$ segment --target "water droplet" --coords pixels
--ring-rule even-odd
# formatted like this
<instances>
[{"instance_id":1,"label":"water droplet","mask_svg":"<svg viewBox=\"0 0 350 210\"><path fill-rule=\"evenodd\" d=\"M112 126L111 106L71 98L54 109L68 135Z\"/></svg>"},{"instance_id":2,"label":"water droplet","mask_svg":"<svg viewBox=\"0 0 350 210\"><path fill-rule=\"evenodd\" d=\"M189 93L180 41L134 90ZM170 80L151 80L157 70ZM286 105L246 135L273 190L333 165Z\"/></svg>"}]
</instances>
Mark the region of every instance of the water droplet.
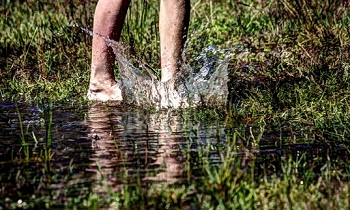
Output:
<instances>
[{"instance_id":1,"label":"water droplet","mask_svg":"<svg viewBox=\"0 0 350 210\"><path fill-rule=\"evenodd\" d=\"M192 68L185 64L180 68L181 70L175 77L175 88L171 88L166 84L159 81L151 68L146 64L134 57L125 53L127 48L123 45L86 29L82 29L90 34L102 37L108 46L112 47L119 65L120 82L124 97L124 101L127 103L145 107L168 108L174 108L205 105L208 106L225 106L228 94L228 65L229 59L234 49L228 49L220 50L216 46L211 45L204 49L196 59L200 66L199 70ZM132 64L130 60L136 61L137 67Z\"/></svg>"}]
</instances>

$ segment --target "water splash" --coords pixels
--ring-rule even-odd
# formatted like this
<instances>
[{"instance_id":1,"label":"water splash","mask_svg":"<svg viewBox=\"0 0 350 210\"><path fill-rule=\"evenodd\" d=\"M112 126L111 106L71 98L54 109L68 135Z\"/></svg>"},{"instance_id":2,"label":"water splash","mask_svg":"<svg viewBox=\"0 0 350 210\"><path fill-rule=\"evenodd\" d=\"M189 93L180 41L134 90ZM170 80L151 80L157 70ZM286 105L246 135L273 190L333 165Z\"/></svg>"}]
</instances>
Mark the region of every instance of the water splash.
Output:
<instances>
[{"instance_id":1,"label":"water splash","mask_svg":"<svg viewBox=\"0 0 350 210\"><path fill-rule=\"evenodd\" d=\"M191 106L198 106L223 107L227 104L228 90L228 69L229 59L232 54L233 49L218 50L215 46L210 46L204 49L202 53L198 56L196 60L202 67L197 71L185 63L182 64L180 70L173 81L164 83L160 82L152 69L145 63L132 56L128 53L128 47L120 43L83 28L83 30L93 36L99 36L104 39L108 46L112 47L119 65L119 69L120 76L119 83L123 93L124 102L137 105L137 106L163 108L183 108ZM175 82L175 89L172 87L171 82Z\"/></svg>"}]
</instances>

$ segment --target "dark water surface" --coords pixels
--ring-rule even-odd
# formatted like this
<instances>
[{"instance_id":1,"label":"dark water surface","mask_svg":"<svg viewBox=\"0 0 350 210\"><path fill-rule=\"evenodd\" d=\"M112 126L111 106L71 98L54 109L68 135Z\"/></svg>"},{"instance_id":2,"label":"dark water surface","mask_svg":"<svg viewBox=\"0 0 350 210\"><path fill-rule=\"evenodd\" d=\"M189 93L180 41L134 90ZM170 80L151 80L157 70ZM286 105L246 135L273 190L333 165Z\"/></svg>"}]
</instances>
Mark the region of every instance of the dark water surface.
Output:
<instances>
[{"instance_id":1,"label":"dark water surface","mask_svg":"<svg viewBox=\"0 0 350 210\"><path fill-rule=\"evenodd\" d=\"M209 148L206 158L214 167L223 161L222 153L228 141L232 141L234 132L239 128L228 128L223 119L215 119L197 118L173 112L152 113L129 108L99 104L84 106L56 105L40 107L1 102L0 107L0 209L20 207L35 201L33 205L45 207L45 203L60 206L67 202L78 203L89 197L91 193L107 195L109 191L118 192L123 184L131 185L139 183L146 187L152 183L186 184L202 178L204 175L200 165L203 161L203 149ZM294 157L305 157L309 166L319 171L328 159L347 163L349 152L340 144L322 144L315 138L307 138L308 143L301 141L295 141L295 138L306 138L309 134L301 132L293 132L287 128L281 133L272 132L266 127L257 149L254 145L254 139L259 137L259 128L252 128L248 126L244 132L246 136L237 138L235 152L242 160L240 166L244 167L254 158L256 175L280 175L281 171L281 162L285 161L290 155Z\"/></svg>"}]
</instances>

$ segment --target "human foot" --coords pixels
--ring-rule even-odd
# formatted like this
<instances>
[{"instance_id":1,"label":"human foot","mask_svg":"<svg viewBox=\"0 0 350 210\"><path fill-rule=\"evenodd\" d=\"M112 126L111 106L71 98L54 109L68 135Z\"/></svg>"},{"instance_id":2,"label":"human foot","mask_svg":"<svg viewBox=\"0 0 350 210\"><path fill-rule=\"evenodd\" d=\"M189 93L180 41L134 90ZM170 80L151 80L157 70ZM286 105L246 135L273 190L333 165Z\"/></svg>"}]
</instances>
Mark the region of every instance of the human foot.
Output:
<instances>
[{"instance_id":1,"label":"human foot","mask_svg":"<svg viewBox=\"0 0 350 210\"><path fill-rule=\"evenodd\" d=\"M118 84L115 81L115 83L108 85L101 83L97 85L98 84L90 84L90 87L87 94L88 99L92 101L104 101L102 102L109 101L123 101L122 92Z\"/></svg>"},{"instance_id":2,"label":"human foot","mask_svg":"<svg viewBox=\"0 0 350 210\"><path fill-rule=\"evenodd\" d=\"M182 97L179 93L178 91L175 87L175 83L173 80L169 80L168 82L161 83L160 92L161 102L160 106L162 107L160 108L183 108L188 107L188 104L186 98Z\"/></svg>"}]
</instances>

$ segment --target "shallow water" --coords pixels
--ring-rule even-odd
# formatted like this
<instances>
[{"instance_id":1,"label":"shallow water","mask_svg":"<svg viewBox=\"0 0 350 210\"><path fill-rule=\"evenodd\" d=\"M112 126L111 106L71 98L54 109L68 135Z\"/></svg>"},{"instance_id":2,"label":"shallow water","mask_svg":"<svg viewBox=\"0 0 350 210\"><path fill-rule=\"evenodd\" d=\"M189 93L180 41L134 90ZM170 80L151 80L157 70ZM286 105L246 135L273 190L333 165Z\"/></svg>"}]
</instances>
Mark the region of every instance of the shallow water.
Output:
<instances>
[{"instance_id":1,"label":"shallow water","mask_svg":"<svg viewBox=\"0 0 350 210\"><path fill-rule=\"evenodd\" d=\"M152 183L187 184L204 177L202 166L204 161L215 167L225 159L222 155L234 133L239 129L248 136L247 138L238 138L232 153L240 158L240 164L236 167L251 168L249 162L254 161L255 177L282 174L281 163L286 162L290 156L294 158L306 157L308 167L313 167L317 172L329 160L339 161L340 168L342 160L346 164L349 153L342 145L328 145L317 142L302 143L306 135L302 133L291 132L287 127L282 133L271 133L266 126L258 145L254 145L254 138L249 138L249 134L258 137L260 128L243 127L237 128L228 128L223 119L217 118L196 118L187 113L163 112L151 113L117 105L109 106L101 104L95 104L90 106L48 105L40 107L1 102L0 107L0 207L8 208L12 205L30 205L43 206L48 202L55 206L59 206L73 199L78 203L94 192L103 195L111 192L118 192L124 184L129 185L140 183L145 187ZM289 139L301 139L302 140L288 143Z\"/></svg>"},{"instance_id":2,"label":"shallow water","mask_svg":"<svg viewBox=\"0 0 350 210\"><path fill-rule=\"evenodd\" d=\"M0 139L0 167L1 171L0 178L1 185L0 192L0 202L21 200L29 202L33 197L51 200L56 203L61 203L72 197L87 197L91 192L108 193L104 183L114 190L118 190L122 184L134 184L140 180L145 184L152 182L164 182L173 183L180 182L188 178L183 175L182 168L185 157L182 153L188 147L188 138L203 144L209 140L217 141L225 139L224 129L213 125L203 123L193 124L172 113L158 114L149 114L143 111L129 110L120 106L93 105L88 107L47 106L43 108L7 103L1 103L0 108ZM21 126L25 135L21 137ZM52 113L52 123L50 123L50 113ZM52 133L48 132L51 125ZM194 129L199 132L193 133Z\"/></svg>"}]
</instances>

